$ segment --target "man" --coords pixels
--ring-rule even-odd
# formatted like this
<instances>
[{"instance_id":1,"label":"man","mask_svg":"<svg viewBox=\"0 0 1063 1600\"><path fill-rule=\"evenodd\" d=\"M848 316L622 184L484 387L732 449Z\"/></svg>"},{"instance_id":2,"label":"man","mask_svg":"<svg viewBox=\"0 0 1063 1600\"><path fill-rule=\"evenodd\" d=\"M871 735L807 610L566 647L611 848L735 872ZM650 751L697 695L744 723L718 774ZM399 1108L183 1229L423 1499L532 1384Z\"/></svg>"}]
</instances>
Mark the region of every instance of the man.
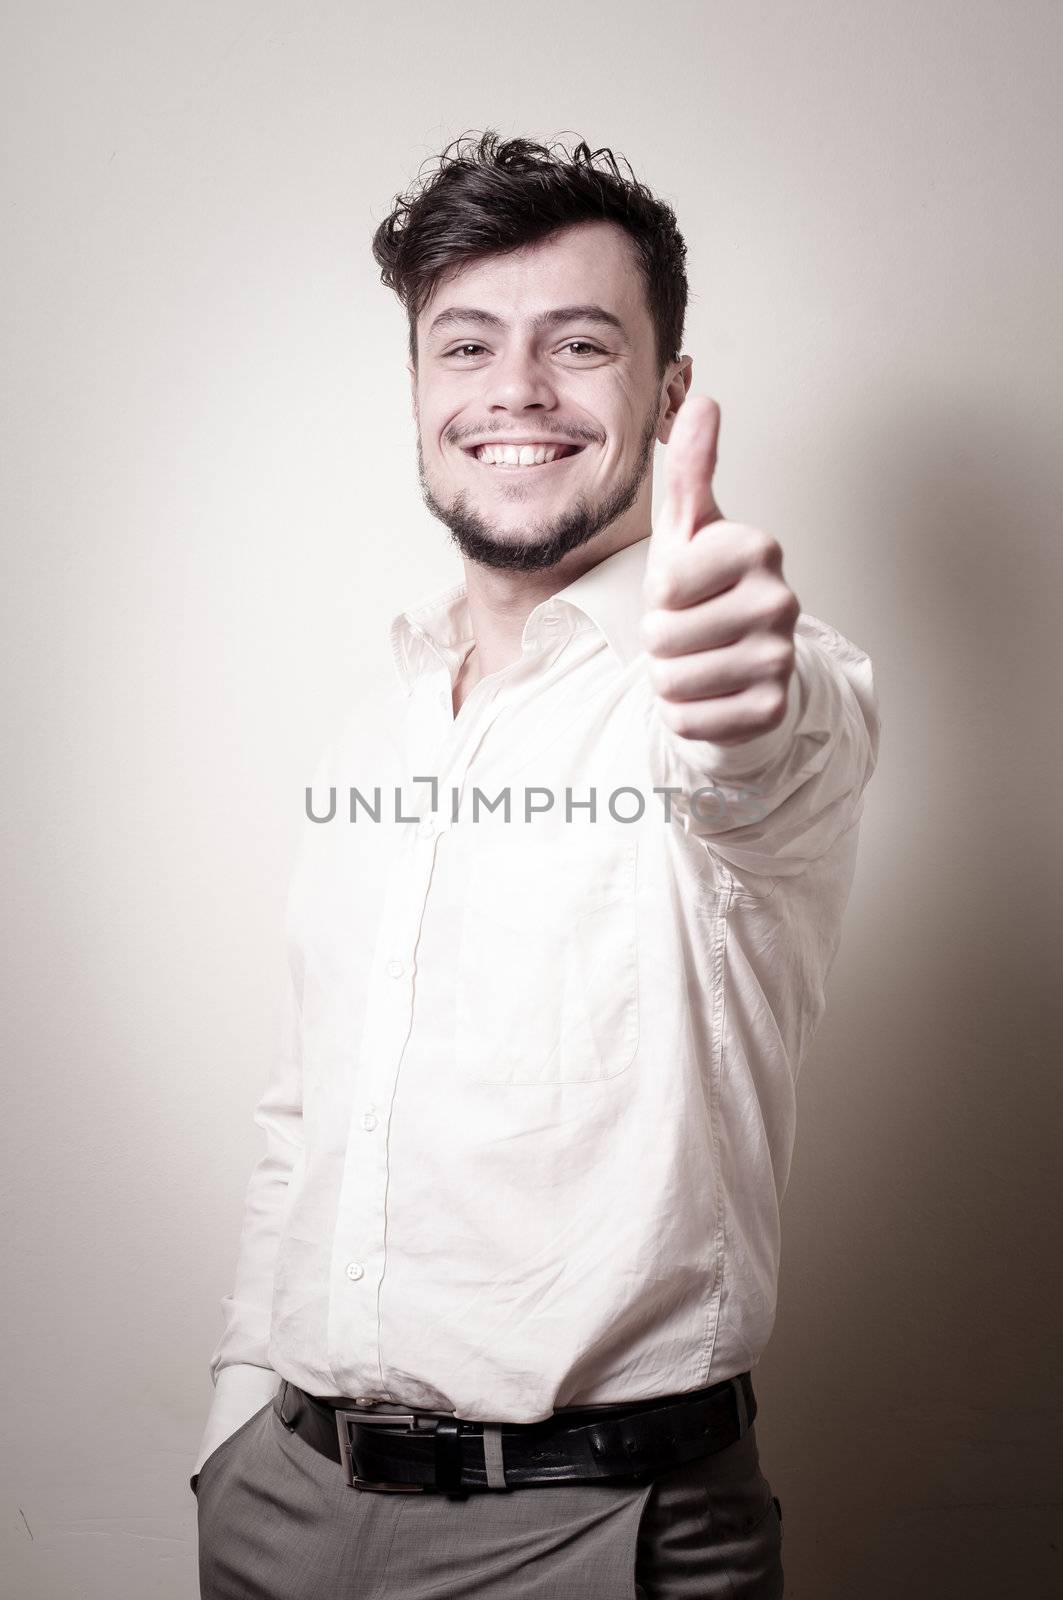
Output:
<instances>
[{"instance_id":1,"label":"man","mask_svg":"<svg viewBox=\"0 0 1063 1600\"><path fill-rule=\"evenodd\" d=\"M489 134L459 144L377 230L374 254L409 314L409 367L423 497L459 548L466 579L397 617L352 721L317 773L290 903L291 993L285 1043L257 1115L269 1145L251 1180L236 1285L212 1367L217 1392L198 1460L201 1583L204 1598L326 1596L779 1597L782 1511L759 1467L750 1371L771 1335L798 1066L819 1018L851 881L863 789L876 761L878 726L868 658L828 626L799 611L774 537L723 517L713 493L719 406L691 392L693 361L680 353L686 296L685 251L672 210L583 144L570 153ZM654 442L668 444L664 506L650 531Z\"/></svg>"}]
</instances>

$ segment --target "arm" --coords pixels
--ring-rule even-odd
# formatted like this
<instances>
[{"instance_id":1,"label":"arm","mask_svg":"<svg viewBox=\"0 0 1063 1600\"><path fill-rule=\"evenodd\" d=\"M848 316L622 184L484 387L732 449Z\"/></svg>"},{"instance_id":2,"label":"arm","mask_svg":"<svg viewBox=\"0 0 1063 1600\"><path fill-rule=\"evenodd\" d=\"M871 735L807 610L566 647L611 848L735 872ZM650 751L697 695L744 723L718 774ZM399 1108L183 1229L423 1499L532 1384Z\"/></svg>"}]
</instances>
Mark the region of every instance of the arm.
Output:
<instances>
[{"instance_id":1,"label":"arm","mask_svg":"<svg viewBox=\"0 0 1063 1600\"><path fill-rule=\"evenodd\" d=\"M275 1394L279 1379L269 1364L268 1351L274 1265L290 1178L303 1149L300 1026L301 985L291 972L285 995L278 1050L268 1084L253 1117L266 1136L266 1150L253 1169L246 1191L243 1226L233 1292L223 1299L224 1330L209 1363L215 1391L194 1469L196 1474L209 1455Z\"/></svg>"},{"instance_id":2,"label":"arm","mask_svg":"<svg viewBox=\"0 0 1063 1600\"><path fill-rule=\"evenodd\" d=\"M829 626L800 612L799 603L782 576L782 548L769 534L722 518L713 491L720 408L711 400L693 396L681 405L672 430L662 515L652 536L645 577L642 637L650 658L650 733L654 767L664 785L681 788L685 825L738 868L754 874L793 874L824 853L855 818L860 796L877 758L879 723L869 659Z\"/></svg>"},{"instance_id":3,"label":"arm","mask_svg":"<svg viewBox=\"0 0 1063 1600\"><path fill-rule=\"evenodd\" d=\"M679 735L664 721L656 696L649 711L654 782L682 791L676 805L689 832L703 838L739 875L793 876L826 852L858 817L861 794L876 765L881 725L869 658L830 626L802 612L794 629L795 665L787 686L787 704L778 727L740 743L720 745Z\"/></svg>"}]
</instances>

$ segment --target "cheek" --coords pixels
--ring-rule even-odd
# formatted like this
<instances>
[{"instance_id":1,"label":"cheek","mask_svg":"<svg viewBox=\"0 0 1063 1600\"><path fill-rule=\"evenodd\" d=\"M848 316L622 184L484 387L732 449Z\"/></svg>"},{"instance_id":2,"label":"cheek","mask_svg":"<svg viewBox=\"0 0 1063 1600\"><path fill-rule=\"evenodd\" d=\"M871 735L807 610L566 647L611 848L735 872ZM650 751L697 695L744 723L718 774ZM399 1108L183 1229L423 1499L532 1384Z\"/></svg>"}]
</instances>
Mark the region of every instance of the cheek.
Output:
<instances>
[{"instance_id":1,"label":"cheek","mask_svg":"<svg viewBox=\"0 0 1063 1600\"><path fill-rule=\"evenodd\" d=\"M456 446L448 442L448 430L467 428L475 419L469 408L452 403L444 405L436 404L422 420L422 432L424 437L431 440L433 448L437 453L445 456L453 452Z\"/></svg>"}]
</instances>

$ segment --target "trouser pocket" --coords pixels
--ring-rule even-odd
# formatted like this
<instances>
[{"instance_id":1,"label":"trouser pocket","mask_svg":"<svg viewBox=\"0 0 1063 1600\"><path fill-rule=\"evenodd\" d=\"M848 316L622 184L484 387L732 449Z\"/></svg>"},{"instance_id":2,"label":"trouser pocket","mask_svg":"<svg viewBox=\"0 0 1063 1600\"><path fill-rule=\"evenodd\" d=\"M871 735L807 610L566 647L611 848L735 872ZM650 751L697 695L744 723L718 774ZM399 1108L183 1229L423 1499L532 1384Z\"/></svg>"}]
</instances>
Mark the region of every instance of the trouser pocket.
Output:
<instances>
[{"instance_id":1,"label":"trouser pocket","mask_svg":"<svg viewBox=\"0 0 1063 1600\"><path fill-rule=\"evenodd\" d=\"M197 1473L190 1480L190 1486L198 1499L201 1481L205 1475L212 1476L216 1468L227 1458L231 1448L260 1421L267 1410L272 1408L274 1401L270 1400L221 1442L205 1460Z\"/></svg>"}]
</instances>

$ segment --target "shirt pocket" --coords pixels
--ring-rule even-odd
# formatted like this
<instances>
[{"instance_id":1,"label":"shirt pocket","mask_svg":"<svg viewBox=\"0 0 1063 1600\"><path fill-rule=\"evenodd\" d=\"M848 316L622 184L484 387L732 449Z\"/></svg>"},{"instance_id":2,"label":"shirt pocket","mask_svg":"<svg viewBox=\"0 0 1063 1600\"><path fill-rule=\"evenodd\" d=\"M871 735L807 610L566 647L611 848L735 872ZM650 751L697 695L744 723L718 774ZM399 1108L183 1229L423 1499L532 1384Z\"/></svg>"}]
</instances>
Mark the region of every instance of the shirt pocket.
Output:
<instances>
[{"instance_id":1,"label":"shirt pocket","mask_svg":"<svg viewBox=\"0 0 1063 1600\"><path fill-rule=\"evenodd\" d=\"M615 1077L629 1068L637 1050L639 1030L636 904L637 841L594 829L583 836L556 836L540 839L502 827L494 833L481 832L469 848L455 986L455 1044L457 1073L475 1082L513 1085L591 1082Z\"/></svg>"}]
</instances>

